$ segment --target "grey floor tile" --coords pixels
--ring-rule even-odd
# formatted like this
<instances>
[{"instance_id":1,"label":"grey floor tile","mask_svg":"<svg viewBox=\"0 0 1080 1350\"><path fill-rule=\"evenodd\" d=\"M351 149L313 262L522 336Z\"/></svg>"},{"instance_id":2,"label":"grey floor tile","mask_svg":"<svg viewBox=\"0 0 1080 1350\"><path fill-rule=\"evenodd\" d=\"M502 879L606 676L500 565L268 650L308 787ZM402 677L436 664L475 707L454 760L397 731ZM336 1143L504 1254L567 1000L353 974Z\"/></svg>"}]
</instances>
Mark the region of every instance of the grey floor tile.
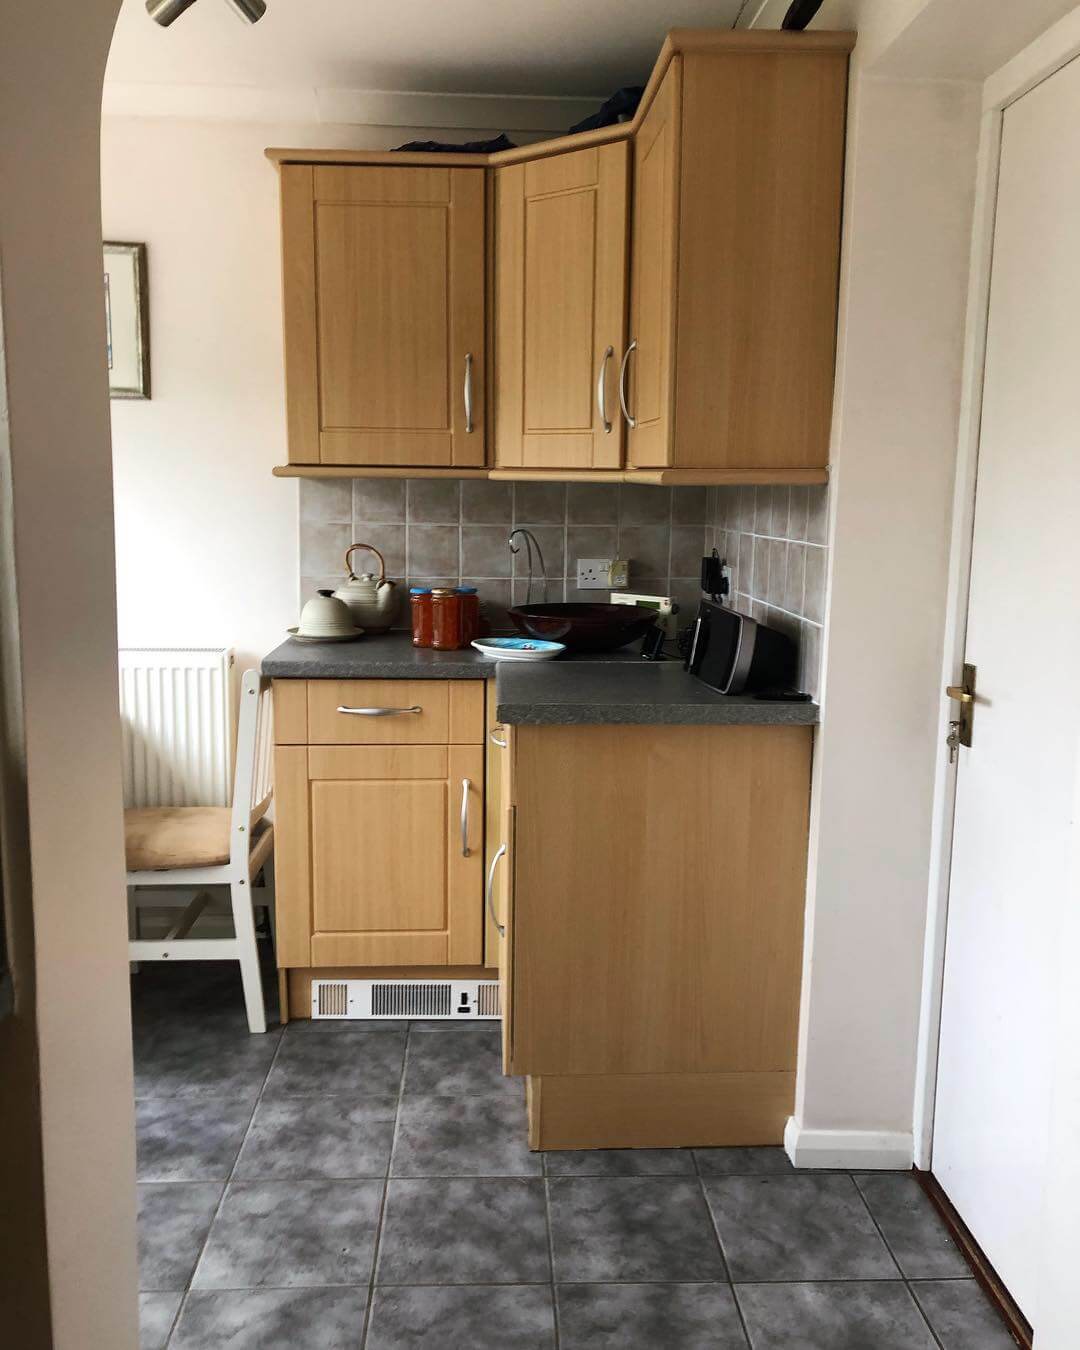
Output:
<instances>
[{"instance_id":1,"label":"grey floor tile","mask_svg":"<svg viewBox=\"0 0 1080 1350\"><path fill-rule=\"evenodd\" d=\"M287 1182L231 1182L212 1227L192 1283L195 1289L281 1288L304 1286L364 1284L370 1277L375 1237L384 1183L376 1181L295 1181Z\"/></svg>"},{"instance_id":2,"label":"grey floor tile","mask_svg":"<svg viewBox=\"0 0 1080 1350\"><path fill-rule=\"evenodd\" d=\"M669 1178L553 1178L548 1182L556 1280L591 1282L632 1281L713 1281L725 1279L724 1265L697 1179Z\"/></svg>"},{"instance_id":3,"label":"grey floor tile","mask_svg":"<svg viewBox=\"0 0 1080 1350\"><path fill-rule=\"evenodd\" d=\"M526 1283L551 1281L544 1186L540 1179L500 1178L488 1179L391 1180L388 1187L375 1283L396 1285Z\"/></svg>"},{"instance_id":4,"label":"grey floor tile","mask_svg":"<svg viewBox=\"0 0 1080 1350\"><path fill-rule=\"evenodd\" d=\"M730 1287L719 1284L656 1284L604 1284L560 1285L557 1289L560 1350L747 1350L747 1343Z\"/></svg>"},{"instance_id":5,"label":"grey floor tile","mask_svg":"<svg viewBox=\"0 0 1080 1350\"><path fill-rule=\"evenodd\" d=\"M139 1184L138 1189L138 1226L139 1282L141 1291L181 1291L187 1286L223 1191L223 1185L212 1183L172 1183L168 1184Z\"/></svg>"},{"instance_id":6,"label":"grey floor tile","mask_svg":"<svg viewBox=\"0 0 1080 1350\"><path fill-rule=\"evenodd\" d=\"M974 1279L913 1282L911 1289L944 1350L1016 1350L1016 1344L996 1310Z\"/></svg>"},{"instance_id":7,"label":"grey floor tile","mask_svg":"<svg viewBox=\"0 0 1080 1350\"><path fill-rule=\"evenodd\" d=\"M170 1345L170 1350L360 1350L368 1289L354 1288L204 1292L194 1291L188 1295Z\"/></svg>"},{"instance_id":8,"label":"grey floor tile","mask_svg":"<svg viewBox=\"0 0 1080 1350\"><path fill-rule=\"evenodd\" d=\"M544 1155L549 1176L643 1176L694 1175L695 1171L692 1153L684 1149L598 1149L592 1150L551 1151Z\"/></svg>"},{"instance_id":9,"label":"grey floor tile","mask_svg":"<svg viewBox=\"0 0 1080 1350\"><path fill-rule=\"evenodd\" d=\"M196 1098L165 1098L143 1099L136 1102L137 1172L139 1181L226 1181L237 1156L252 1114L251 1102L220 1097L201 1096Z\"/></svg>"},{"instance_id":10,"label":"grey floor tile","mask_svg":"<svg viewBox=\"0 0 1080 1350\"><path fill-rule=\"evenodd\" d=\"M464 1026L458 1024L454 1034L437 1035L421 1033L410 1036L403 1088L406 1096L489 1096L494 1093L523 1097L524 1087L521 1079L505 1076L502 1071L501 1027L497 1024Z\"/></svg>"},{"instance_id":11,"label":"grey floor tile","mask_svg":"<svg viewBox=\"0 0 1080 1350\"><path fill-rule=\"evenodd\" d=\"M540 1156L528 1150L525 1102L501 1093L487 1098L404 1097L400 1108L391 1171L392 1176L537 1176L543 1171Z\"/></svg>"},{"instance_id":12,"label":"grey floor tile","mask_svg":"<svg viewBox=\"0 0 1080 1350\"><path fill-rule=\"evenodd\" d=\"M337 1034L318 1035L286 1032L280 1051L267 1080L265 1091L267 1095L320 1095L325 1094L393 1096L399 1092L406 1038L405 1033L374 1034L339 1025L334 1029Z\"/></svg>"},{"instance_id":13,"label":"grey floor tile","mask_svg":"<svg viewBox=\"0 0 1080 1350\"><path fill-rule=\"evenodd\" d=\"M553 1304L549 1286L376 1287L365 1350L555 1350Z\"/></svg>"},{"instance_id":14,"label":"grey floor tile","mask_svg":"<svg viewBox=\"0 0 1080 1350\"><path fill-rule=\"evenodd\" d=\"M342 1022L333 1018L319 1019L306 1017L291 1019L286 1030L289 1038L300 1036L322 1036L355 1035L366 1033L407 1032L411 1024L408 1019L376 1018Z\"/></svg>"},{"instance_id":15,"label":"grey floor tile","mask_svg":"<svg viewBox=\"0 0 1080 1350\"><path fill-rule=\"evenodd\" d=\"M904 1275L911 1279L966 1278L971 1274L967 1264L926 1194L910 1173L874 1173L858 1175L854 1178Z\"/></svg>"},{"instance_id":16,"label":"grey floor tile","mask_svg":"<svg viewBox=\"0 0 1080 1350\"><path fill-rule=\"evenodd\" d=\"M318 1097L283 1097L262 1099L255 1112L234 1173L238 1180L383 1178L388 1170L398 1101L395 1097L353 1098L331 1095Z\"/></svg>"},{"instance_id":17,"label":"grey floor tile","mask_svg":"<svg viewBox=\"0 0 1080 1350\"><path fill-rule=\"evenodd\" d=\"M758 1174L789 1174L795 1171L783 1147L730 1147L698 1149L693 1150L701 1176L745 1175Z\"/></svg>"},{"instance_id":18,"label":"grey floor tile","mask_svg":"<svg viewBox=\"0 0 1080 1350\"><path fill-rule=\"evenodd\" d=\"M851 1178L845 1175L797 1175L787 1176L747 1176L711 1178L704 1184L733 1281L867 1280L899 1278L899 1272L870 1217Z\"/></svg>"},{"instance_id":19,"label":"grey floor tile","mask_svg":"<svg viewBox=\"0 0 1080 1350\"><path fill-rule=\"evenodd\" d=\"M139 1350L164 1350L183 1296L180 1292L168 1293L143 1293L139 1295L138 1305L139 1323Z\"/></svg>"},{"instance_id":20,"label":"grey floor tile","mask_svg":"<svg viewBox=\"0 0 1080 1350\"><path fill-rule=\"evenodd\" d=\"M179 1015L173 1022L136 1036L134 1049L136 1098L211 1095L231 1097L235 1101L253 1101L262 1087L277 1048L280 1032L275 1030L259 1035L251 1035L244 1024L216 1023L210 1029L186 1026Z\"/></svg>"},{"instance_id":21,"label":"grey floor tile","mask_svg":"<svg viewBox=\"0 0 1080 1350\"><path fill-rule=\"evenodd\" d=\"M753 1350L935 1350L934 1341L904 1283L880 1281L875 1282L768 1284L736 1285L736 1294L745 1319Z\"/></svg>"}]
</instances>

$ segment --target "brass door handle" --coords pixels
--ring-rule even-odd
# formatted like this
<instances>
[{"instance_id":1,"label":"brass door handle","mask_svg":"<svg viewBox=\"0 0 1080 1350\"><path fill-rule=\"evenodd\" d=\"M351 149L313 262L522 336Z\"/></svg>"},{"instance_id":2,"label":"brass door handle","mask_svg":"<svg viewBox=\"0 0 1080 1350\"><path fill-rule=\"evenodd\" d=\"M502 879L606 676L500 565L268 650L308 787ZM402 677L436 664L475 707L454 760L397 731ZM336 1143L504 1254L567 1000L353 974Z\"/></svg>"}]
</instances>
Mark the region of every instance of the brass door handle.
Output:
<instances>
[{"instance_id":1,"label":"brass door handle","mask_svg":"<svg viewBox=\"0 0 1080 1350\"><path fill-rule=\"evenodd\" d=\"M975 699L974 694L961 686L947 686L945 691L948 697L956 700L963 704L973 703Z\"/></svg>"}]
</instances>

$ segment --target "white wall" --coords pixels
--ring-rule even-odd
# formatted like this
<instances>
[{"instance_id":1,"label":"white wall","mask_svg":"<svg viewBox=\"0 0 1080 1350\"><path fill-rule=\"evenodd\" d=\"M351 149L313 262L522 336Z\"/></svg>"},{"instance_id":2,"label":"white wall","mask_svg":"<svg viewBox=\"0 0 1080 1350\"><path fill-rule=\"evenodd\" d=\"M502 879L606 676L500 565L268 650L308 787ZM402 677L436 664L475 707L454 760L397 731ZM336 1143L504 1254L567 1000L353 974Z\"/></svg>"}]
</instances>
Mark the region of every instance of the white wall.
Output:
<instances>
[{"instance_id":1,"label":"white wall","mask_svg":"<svg viewBox=\"0 0 1080 1350\"><path fill-rule=\"evenodd\" d=\"M97 112L107 49L119 0L0 1L0 249L7 407L0 398L0 448L5 506L11 508L16 615L9 612L10 569L5 577L4 665L17 668L21 687L4 695L21 698L21 725L4 729L5 786L25 797L29 839L17 861L30 872L17 897L22 928L28 910L33 928L32 962L16 968L16 1018L33 1039L41 1102L9 1070L10 1023L0 1040L0 1114L8 1140L12 1119L21 1115L41 1138L50 1333L27 1307L32 1293L21 1262L0 1264L0 1340L21 1350L131 1350L137 1345L133 1096L126 937L107 383L103 343ZM14 1208L6 1185L0 1203L0 1251L41 1241L41 1215ZM33 1167L37 1158L5 1154L2 1167Z\"/></svg>"},{"instance_id":2,"label":"white wall","mask_svg":"<svg viewBox=\"0 0 1080 1350\"><path fill-rule=\"evenodd\" d=\"M978 88L968 84L859 78L852 89L832 490L832 562L824 672L825 715L816 753L808 921L796 1119L790 1138L801 1161L829 1166L844 1160L910 1167L917 1039L933 806L946 583L978 125Z\"/></svg>"},{"instance_id":3,"label":"white wall","mask_svg":"<svg viewBox=\"0 0 1080 1350\"><path fill-rule=\"evenodd\" d=\"M112 401L116 512L118 619L121 645L234 645L243 664L253 664L282 639L298 613L297 482L272 478L270 469L286 460L277 171L262 155L268 145L384 148L441 134L426 128L347 127L105 117L102 130L102 206L105 238L148 244L153 399ZM442 139L465 140L492 133L456 129ZM525 141L536 133L510 132L512 140Z\"/></svg>"}]
</instances>

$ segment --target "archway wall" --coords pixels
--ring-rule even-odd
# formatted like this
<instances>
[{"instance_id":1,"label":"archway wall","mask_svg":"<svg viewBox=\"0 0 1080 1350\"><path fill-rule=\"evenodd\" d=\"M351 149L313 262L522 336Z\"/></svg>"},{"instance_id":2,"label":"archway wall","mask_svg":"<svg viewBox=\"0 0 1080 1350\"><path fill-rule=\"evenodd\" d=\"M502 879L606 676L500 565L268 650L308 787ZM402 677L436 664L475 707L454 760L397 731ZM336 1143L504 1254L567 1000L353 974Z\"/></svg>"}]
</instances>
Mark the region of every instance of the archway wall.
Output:
<instances>
[{"instance_id":1,"label":"archway wall","mask_svg":"<svg viewBox=\"0 0 1080 1350\"><path fill-rule=\"evenodd\" d=\"M109 412L103 340L99 149L102 76L119 0L0 0L0 260L6 396L2 433L6 589L2 638L8 717L5 772L23 836L4 841L17 863L7 897L16 989L16 1013L0 1025L0 1080L4 1081L3 1133L41 1141L36 1149L0 1150L0 1254L21 1253L21 1278L1 1272L4 1327L23 1350L136 1350L134 1153L125 922ZM29 1212L6 1201L20 1192L31 1201Z\"/></svg>"}]
</instances>

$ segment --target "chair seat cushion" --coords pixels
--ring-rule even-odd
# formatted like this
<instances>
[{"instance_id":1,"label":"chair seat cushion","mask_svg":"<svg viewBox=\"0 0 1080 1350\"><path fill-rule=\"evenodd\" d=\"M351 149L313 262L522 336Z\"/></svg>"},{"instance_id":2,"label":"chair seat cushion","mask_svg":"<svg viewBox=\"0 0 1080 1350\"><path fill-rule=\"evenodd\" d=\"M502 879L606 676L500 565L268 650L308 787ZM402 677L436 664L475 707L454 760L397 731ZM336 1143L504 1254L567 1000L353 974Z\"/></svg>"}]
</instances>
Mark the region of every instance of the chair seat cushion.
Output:
<instances>
[{"instance_id":1,"label":"chair seat cushion","mask_svg":"<svg viewBox=\"0 0 1080 1350\"><path fill-rule=\"evenodd\" d=\"M125 831L126 865L128 871L162 870L220 865L229 863L231 807L167 807L163 808L134 808L125 810Z\"/></svg>"}]
</instances>

